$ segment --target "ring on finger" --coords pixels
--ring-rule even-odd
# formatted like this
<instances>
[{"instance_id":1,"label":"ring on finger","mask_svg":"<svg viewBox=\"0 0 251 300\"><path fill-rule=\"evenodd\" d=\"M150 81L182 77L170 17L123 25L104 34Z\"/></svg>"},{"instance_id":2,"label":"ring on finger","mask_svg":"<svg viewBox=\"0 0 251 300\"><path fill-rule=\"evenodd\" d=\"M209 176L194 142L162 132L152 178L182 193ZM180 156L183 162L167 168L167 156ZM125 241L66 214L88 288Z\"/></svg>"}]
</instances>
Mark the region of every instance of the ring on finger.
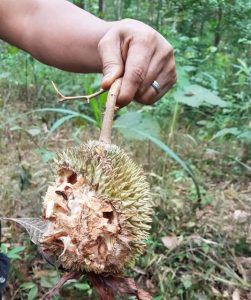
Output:
<instances>
[{"instance_id":1,"label":"ring on finger","mask_svg":"<svg viewBox=\"0 0 251 300\"><path fill-rule=\"evenodd\" d=\"M153 87L157 94L159 94L161 90L159 83L155 80L151 83L152 88Z\"/></svg>"}]
</instances>

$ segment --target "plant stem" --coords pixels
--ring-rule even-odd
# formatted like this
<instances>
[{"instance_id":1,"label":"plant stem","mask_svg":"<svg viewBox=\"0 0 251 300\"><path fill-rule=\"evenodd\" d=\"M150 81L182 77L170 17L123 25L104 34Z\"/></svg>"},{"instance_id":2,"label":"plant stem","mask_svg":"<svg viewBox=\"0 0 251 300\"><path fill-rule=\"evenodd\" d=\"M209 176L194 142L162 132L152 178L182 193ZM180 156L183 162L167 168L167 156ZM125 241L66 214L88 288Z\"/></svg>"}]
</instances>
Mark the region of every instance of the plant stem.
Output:
<instances>
[{"instance_id":1,"label":"plant stem","mask_svg":"<svg viewBox=\"0 0 251 300\"><path fill-rule=\"evenodd\" d=\"M94 93L89 95L73 96L65 96L60 92L52 80L52 84L56 92L60 97L58 101L58 102L62 102L67 100L71 100L84 99L88 102L93 98L107 91L104 91L106 90L101 89L98 91Z\"/></svg>"},{"instance_id":2,"label":"plant stem","mask_svg":"<svg viewBox=\"0 0 251 300\"><path fill-rule=\"evenodd\" d=\"M99 141L104 143L111 144L112 126L116 102L118 96L122 81L122 78L118 78L112 85L108 93L108 95L106 104L106 108L104 114Z\"/></svg>"}]
</instances>

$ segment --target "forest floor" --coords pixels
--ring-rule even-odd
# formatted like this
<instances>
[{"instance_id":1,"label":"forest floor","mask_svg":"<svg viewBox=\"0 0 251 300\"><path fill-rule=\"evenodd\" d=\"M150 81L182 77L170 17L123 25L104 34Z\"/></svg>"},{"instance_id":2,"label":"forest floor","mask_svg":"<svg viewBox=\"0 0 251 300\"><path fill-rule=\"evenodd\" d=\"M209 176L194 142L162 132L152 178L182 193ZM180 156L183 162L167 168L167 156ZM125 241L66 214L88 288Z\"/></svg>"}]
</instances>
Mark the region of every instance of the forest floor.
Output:
<instances>
[{"instance_id":1,"label":"forest floor","mask_svg":"<svg viewBox=\"0 0 251 300\"><path fill-rule=\"evenodd\" d=\"M184 131L180 130L173 137L172 146L178 154L192 166L201 186L202 200L198 202L192 180L173 162L158 149L149 143L140 141L131 143L116 135L113 141L126 149L138 164L143 166L150 183L155 204L155 211L151 235L148 241L145 254L137 260L136 265L130 273L140 285L152 293L155 300L176 299L251 299L251 247L250 221L251 213L251 180L244 168L229 157L235 156L240 146L233 141L228 141L217 146L188 138ZM7 217L40 217L42 198L45 194L49 181L53 180L53 168L50 164L53 153L77 143L71 135L72 123L68 123L47 138L47 135L51 120L47 115L39 113L24 114L31 110L30 104L17 100L9 100L8 92L0 96L1 113L0 142L0 215ZM4 299L37 299L56 283L59 277L59 272L45 262L31 243L26 233L12 223L3 222L2 250L8 253L12 261L11 274ZM81 299L97 299L84 277L78 282L71 282L62 289L60 299ZM98 137L98 130L91 127L80 135L80 140L84 141Z\"/></svg>"}]
</instances>

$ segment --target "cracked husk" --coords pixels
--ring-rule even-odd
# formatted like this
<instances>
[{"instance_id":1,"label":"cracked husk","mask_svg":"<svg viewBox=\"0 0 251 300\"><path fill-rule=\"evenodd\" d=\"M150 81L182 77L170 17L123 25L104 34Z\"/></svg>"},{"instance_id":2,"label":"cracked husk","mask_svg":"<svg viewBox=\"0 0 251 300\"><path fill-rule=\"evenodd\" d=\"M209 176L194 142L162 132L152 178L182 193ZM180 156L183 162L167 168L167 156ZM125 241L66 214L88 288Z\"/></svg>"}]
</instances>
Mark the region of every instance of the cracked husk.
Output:
<instances>
[{"instance_id":1,"label":"cracked husk","mask_svg":"<svg viewBox=\"0 0 251 300\"><path fill-rule=\"evenodd\" d=\"M95 141L91 141L81 146L71 149L59 154L56 162L57 174L55 182L48 188L43 205L43 218L51 223L47 231L43 236L41 242L44 251L50 252L56 257L58 264L68 270L91 271L98 273L108 272L116 273L133 264L135 255L143 253L146 239L150 228L152 210L149 186L142 171L128 156L125 152L115 145L110 145Z\"/></svg>"}]
</instances>

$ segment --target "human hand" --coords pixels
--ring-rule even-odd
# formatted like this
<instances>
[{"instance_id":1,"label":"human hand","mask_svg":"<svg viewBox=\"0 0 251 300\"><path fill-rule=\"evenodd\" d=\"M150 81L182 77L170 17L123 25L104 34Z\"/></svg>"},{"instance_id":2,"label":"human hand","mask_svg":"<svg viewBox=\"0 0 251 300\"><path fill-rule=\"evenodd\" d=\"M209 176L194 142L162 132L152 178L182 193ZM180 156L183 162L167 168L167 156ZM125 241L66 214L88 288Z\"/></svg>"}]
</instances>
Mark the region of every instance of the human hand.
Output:
<instances>
[{"instance_id":1,"label":"human hand","mask_svg":"<svg viewBox=\"0 0 251 300\"><path fill-rule=\"evenodd\" d=\"M135 20L125 19L125 20L114 22L113 24L100 41L98 47L99 52L103 66L103 71L104 77L101 86L104 89L108 89L115 80L123 75L123 79L117 104L121 107L126 105L133 100L143 104L153 104L159 99L173 86L176 81L176 73L174 56L172 46L157 31L141 22ZM155 80L159 83L160 89L159 94L150 84Z\"/></svg>"}]
</instances>

